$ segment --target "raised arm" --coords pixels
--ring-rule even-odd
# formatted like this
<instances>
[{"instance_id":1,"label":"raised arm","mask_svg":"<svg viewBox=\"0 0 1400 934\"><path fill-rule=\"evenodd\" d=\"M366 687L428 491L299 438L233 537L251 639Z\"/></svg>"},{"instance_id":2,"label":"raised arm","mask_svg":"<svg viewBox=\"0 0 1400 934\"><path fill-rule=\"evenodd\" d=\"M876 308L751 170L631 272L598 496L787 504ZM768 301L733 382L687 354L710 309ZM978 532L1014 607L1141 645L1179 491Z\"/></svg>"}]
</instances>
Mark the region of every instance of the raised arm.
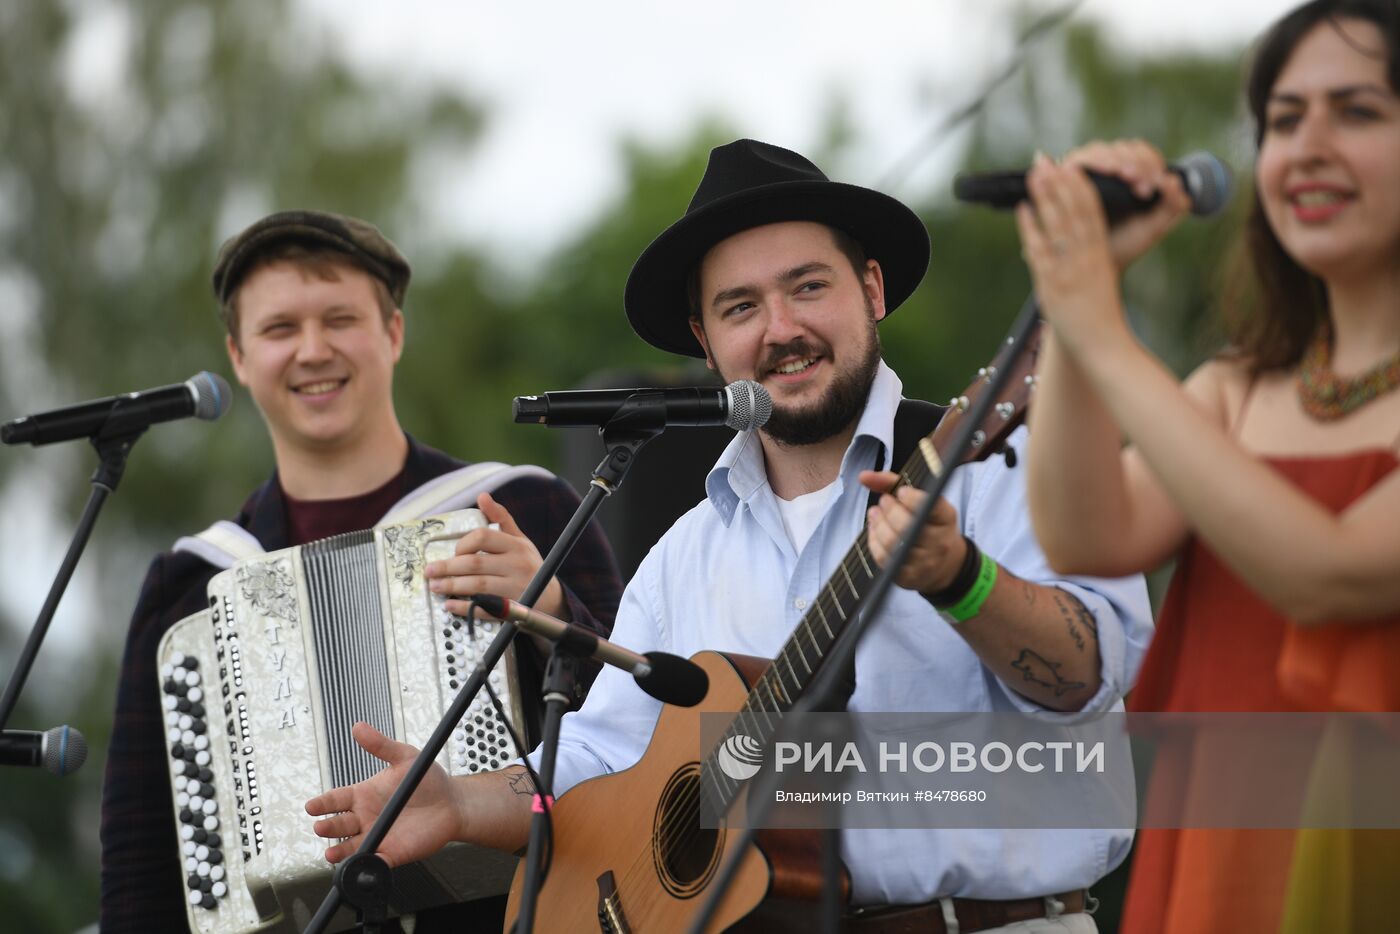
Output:
<instances>
[{"instance_id":1,"label":"raised arm","mask_svg":"<svg viewBox=\"0 0 1400 934\"><path fill-rule=\"evenodd\" d=\"M1400 609L1400 491L1400 474L1384 480L1339 515L1332 514L1240 446L1225 430L1223 418L1209 400L1230 377L1226 365L1203 368L1185 390L1159 361L1138 343L1126 325L1117 287L1117 250L1111 246L1098 200L1081 171L1040 160L1030 176L1034 208L1022 205L1017 218L1041 307L1055 331L1044 410L1037 418L1032 510L1050 551L1069 550L1076 515L1089 525L1079 533L1097 549L1109 547L1118 533L1129 556L1144 560L1181 533L1167 526L1170 506L1263 598L1300 623L1376 617ZM1105 427L1111 422L1134 447L1116 472L1107 466ZM1062 431L1094 434L1082 452L1043 436ZM1074 474L1088 463L1103 489ZM1088 424L1075 427L1068 422L1082 416ZM1133 464L1139 456L1152 476Z\"/></svg>"}]
</instances>

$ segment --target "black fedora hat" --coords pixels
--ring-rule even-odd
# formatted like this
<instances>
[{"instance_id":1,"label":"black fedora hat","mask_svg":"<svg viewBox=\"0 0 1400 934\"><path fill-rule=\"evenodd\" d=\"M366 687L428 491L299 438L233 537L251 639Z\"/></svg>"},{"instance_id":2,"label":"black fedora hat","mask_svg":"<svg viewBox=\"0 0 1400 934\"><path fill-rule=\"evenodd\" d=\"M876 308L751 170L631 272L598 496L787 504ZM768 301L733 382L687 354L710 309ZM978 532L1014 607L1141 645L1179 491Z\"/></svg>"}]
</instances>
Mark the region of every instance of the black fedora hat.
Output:
<instances>
[{"instance_id":1,"label":"black fedora hat","mask_svg":"<svg viewBox=\"0 0 1400 934\"><path fill-rule=\"evenodd\" d=\"M686 279L711 247L732 235L757 226L786 221L815 221L843 230L860 242L868 257L879 261L884 273L887 313L893 311L914 291L927 269L930 252L928 235L917 214L896 199L868 188L830 181L811 161L792 151L745 138L712 150L704 175L683 217L660 234L643 252L630 271L623 300L630 323L640 337L656 347L682 355L704 357L689 327L690 310Z\"/></svg>"}]
</instances>

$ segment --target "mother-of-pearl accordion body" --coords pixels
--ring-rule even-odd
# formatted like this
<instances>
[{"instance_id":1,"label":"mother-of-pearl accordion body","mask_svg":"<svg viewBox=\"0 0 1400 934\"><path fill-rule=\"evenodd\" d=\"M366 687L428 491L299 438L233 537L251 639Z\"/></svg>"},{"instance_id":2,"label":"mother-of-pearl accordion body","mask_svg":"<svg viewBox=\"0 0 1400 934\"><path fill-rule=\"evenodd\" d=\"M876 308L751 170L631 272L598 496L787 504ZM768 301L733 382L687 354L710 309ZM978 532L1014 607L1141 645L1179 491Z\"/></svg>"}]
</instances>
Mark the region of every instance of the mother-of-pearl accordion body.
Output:
<instances>
[{"instance_id":1,"label":"mother-of-pearl accordion body","mask_svg":"<svg viewBox=\"0 0 1400 934\"><path fill-rule=\"evenodd\" d=\"M451 556L461 535L486 523L479 510L468 509L323 540L246 560L216 575L208 585L209 609L176 623L157 650L187 910L192 932L302 931L331 886L331 867L323 860L327 841L315 835L303 803L323 791L367 779L384 766L353 743L350 726L363 719L391 737L422 747L494 636L500 624L454 618L424 585L424 564ZM392 909L398 913L505 892L516 858L481 848L454 844L427 861L395 869ZM437 761L453 775L501 768L519 754L483 691L475 700ZM513 655L509 652L488 678L517 726L522 724ZM331 929L350 926L351 914L341 911Z\"/></svg>"}]
</instances>

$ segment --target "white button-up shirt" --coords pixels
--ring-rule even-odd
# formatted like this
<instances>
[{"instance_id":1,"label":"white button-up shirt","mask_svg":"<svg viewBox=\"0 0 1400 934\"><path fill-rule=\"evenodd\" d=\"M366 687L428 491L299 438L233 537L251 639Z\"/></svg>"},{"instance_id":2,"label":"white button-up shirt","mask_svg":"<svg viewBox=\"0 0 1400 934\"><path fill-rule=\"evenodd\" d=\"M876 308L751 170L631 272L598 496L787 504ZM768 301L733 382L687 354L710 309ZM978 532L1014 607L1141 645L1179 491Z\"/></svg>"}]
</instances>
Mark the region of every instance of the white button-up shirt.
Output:
<instances>
[{"instance_id":1,"label":"white button-up shirt","mask_svg":"<svg viewBox=\"0 0 1400 934\"><path fill-rule=\"evenodd\" d=\"M706 498L682 517L653 548L624 592L612 638L637 652L663 651L686 657L706 649L769 657L777 654L862 530L869 492L856 481L860 469L887 469L902 383L883 362L840 470L841 485L803 551L795 554L766 475L760 441L752 432L737 435L706 479ZM1123 860L1131 844L1132 830L906 830L844 830L842 840L856 904L920 903L941 896L1006 899L1037 896L1088 887ZM1102 684L1085 711L1122 710L1121 697L1132 683L1151 633L1150 607L1142 578L1106 579L1058 576L1050 569L1034 538L1025 501L1024 470L1008 469L1000 456L956 470L943 495L957 508L963 531L1004 568L1025 580L1059 587L1078 598L1097 620ZM857 653L857 685L848 707L853 711L1022 711L1043 714L1045 709L1018 694L987 669L964 640L915 592L895 587ZM581 710L564 716L555 777L556 795L589 777L629 768L641 758L662 707L621 671L605 666ZM1011 437L1020 454L1024 451L1024 427Z\"/></svg>"}]
</instances>

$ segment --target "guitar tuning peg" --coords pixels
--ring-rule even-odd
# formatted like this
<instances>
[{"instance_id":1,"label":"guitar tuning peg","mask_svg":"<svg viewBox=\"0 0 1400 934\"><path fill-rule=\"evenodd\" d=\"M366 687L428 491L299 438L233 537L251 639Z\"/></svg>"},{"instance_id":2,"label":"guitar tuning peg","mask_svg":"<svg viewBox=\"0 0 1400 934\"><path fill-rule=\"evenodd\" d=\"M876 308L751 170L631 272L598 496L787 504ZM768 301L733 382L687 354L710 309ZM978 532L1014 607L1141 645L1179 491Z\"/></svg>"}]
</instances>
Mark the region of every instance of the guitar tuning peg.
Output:
<instances>
[{"instance_id":1,"label":"guitar tuning peg","mask_svg":"<svg viewBox=\"0 0 1400 934\"><path fill-rule=\"evenodd\" d=\"M1010 420L1015 411L1015 405L1010 402L1001 402L996 405L995 410L1005 422Z\"/></svg>"},{"instance_id":2,"label":"guitar tuning peg","mask_svg":"<svg viewBox=\"0 0 1400 934\"><path fill-rule=\"evenodd\" d=\"M1034 388L1038 380L1036 375L1032 374L1027 374L1024 378L1025 385L1030 388Z\"/></svg>"},{"instance_id":3,"label":"guitar tuning peg","mask_svg":"<svg viewBox=\"0 0 1400 934\"><path fill-rule=\"evenodd\" d=\"M961 396L956 396L950 399L949 406L960 413L966 412L970 406L970 402L966 395Z\"/></svg>"},{"instance_id":4,"label":"guitar tuning peg","mask_svg":"<svg viewBox=\"0 0 1400 934\"><path fill-rule=\"evenodd\" d=\"M974 448L979 448L986 442L986 434L981 429L975 431L971 438L971 446Z\"/></svg>"},{"instance_id":5,"label":"guitar tuning peg","mask_svg":"<svg viewBox=\"0 0 1400 934\"><path fill-rule=\"evenodd\" d=\"M989 380L996 374L997 370L995 366L989 366L980 368L978 369L978 377Z\"/></svg>"}]
</instances>

